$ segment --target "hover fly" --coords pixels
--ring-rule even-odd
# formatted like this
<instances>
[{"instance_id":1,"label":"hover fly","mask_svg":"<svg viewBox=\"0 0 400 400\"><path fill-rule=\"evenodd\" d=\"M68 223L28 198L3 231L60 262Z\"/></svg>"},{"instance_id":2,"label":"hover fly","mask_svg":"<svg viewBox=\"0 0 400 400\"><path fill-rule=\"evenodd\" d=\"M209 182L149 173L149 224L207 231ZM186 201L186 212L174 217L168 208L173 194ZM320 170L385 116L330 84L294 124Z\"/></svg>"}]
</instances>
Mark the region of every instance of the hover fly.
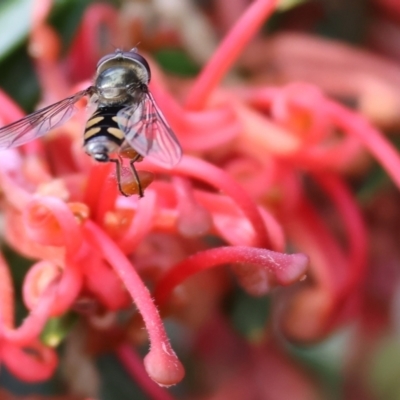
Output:
<instances>
[{"instance_id":1,"label":"hover fly","mask_svg":"<svg viewBox=\"0 0 400 400\"><path fill-rule=\"evenodd\" d=\"M151 75L150 68L145 58L138 54L136 48L127 52L117 49L114 53L104 56L98 63L93 85L65 99L37 111L7 126L0 128L0 150L19 146L43 135L53 128L65 123L76 111L75 104L84 97L88 97L90 107L94 107L95 111L87 121L83 137L83 145L85 152L98 162L113 162L116 166L117 184L122 195L129 196L122 190L121 177L121 168L123 157L128 160L137 185L139 197L143 197L143 189L134 163L140 161L145 157L156 164L166 167L172 167L181 159L181 148L178 141L155 101L148 87Z\"/></svg>"}]
</instances>

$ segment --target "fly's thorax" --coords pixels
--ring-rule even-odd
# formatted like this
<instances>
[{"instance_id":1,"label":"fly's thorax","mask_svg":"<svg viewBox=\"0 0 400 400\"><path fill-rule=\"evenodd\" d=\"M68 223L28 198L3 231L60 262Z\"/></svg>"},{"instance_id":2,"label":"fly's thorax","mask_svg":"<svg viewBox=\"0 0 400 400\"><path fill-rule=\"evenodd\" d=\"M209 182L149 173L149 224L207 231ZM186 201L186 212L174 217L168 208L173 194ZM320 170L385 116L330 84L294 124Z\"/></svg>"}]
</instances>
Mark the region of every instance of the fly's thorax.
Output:
<instances>
[{"instance_id":1,"label":"fly's thorax","mask_svg":"<svg viewBox=\"0 0 400 400\"><path fill-rule=\"evenodd\" d=\"M126 101L129 97L128 89L130 85L134 84L139 81L134 71L120 66L113 66L103 71L96 77L95 84L98 90L99 102L121 102Z\"/></svg>"}]
</instances>

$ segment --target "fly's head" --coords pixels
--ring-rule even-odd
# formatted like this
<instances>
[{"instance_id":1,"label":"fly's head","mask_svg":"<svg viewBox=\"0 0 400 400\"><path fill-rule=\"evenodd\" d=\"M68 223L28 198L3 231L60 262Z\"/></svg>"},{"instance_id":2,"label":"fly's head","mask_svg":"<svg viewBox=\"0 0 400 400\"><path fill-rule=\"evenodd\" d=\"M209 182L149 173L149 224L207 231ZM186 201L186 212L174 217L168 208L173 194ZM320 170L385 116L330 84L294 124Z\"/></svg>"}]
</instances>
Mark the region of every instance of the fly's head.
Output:
<instances>
[{"instance_id":1,"label":"fly's head","mask_svg":"<svg viewBox=\"0 0 400 400\"><path fill-rule=\"evenodd\" d=\"M105 56L97 63L97 71L95 81L95 85L104 99L116 99L123 96L133 85L137 87L147 87L150 80L151 74L149 65L143 56L137 53L136 48L128 52L117 50L113 53Z\"/></svg>"}]
</instances>

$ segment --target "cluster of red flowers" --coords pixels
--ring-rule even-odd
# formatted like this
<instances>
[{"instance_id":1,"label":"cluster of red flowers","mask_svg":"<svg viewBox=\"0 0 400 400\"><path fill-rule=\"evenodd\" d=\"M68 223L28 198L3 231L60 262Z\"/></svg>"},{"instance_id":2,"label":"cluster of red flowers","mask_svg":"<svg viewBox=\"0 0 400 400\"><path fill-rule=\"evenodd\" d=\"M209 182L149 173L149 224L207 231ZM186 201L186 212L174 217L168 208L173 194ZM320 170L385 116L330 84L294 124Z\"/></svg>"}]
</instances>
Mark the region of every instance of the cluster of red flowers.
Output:
<instances>
[{"instance_id":1,"label":"cluster of red flowers","mask_svg":"<svg viewBox=\"0 0 400 400\"><path fill-rule=\"evenodd\" d=\"M81 148L84 115L73 119L43 139L1 153L0 170L5 241L20 254L38 260L30 269L23 283L23 300L30 313L19 327L14 326L14 293L8 265L0 258L0 320L1 360L13 374L23 380L35 382L52 376L58 362L55 350L38 339L48 320L74 310L82 313L90 326L101 333L117 322L113 318L105 329L98 320L130 307L132 300L142 317L134 316L119 341L117 352L128 370L155 399L170 398L168 394L149 381L131 344L140 341L143 324L147 331L150 348L144 359L145 370L152 380L163 386L174 385L184 377L184 370L169 342L159 311L197 329L195 349L206 363L220 359L214 379L221 378L222 384L214 384L221 398L237 399L250 398L271 390L271 379L260 382L256 372L266 374L274 368L284 371L297 395L288 398L312 398L317 394L281 354L268 343L260 349L248 348L231 332L220 310L220 302L230 288L229 275L226 270L190 278L198 272L228 264L243 289L255 296L267 294L275 287L307 279L284 295L274 316L281 332L289 339L306 342L318 340L358 315L367 265L367 233L360 209L345 178L348 171L363 167L366 149L384 168L395 183L400 187L400 156L391 143L363 117L327 97L316 85L292 82L282 87L237 85L222 87L220 81L277 5L276 0L255 0L231 29L197 78L176 90L179 101L169 92L167 80L151 61L152 75L151 90L182 145L184 156L175 168L167 171L144 160L137 169L156 173L158 178L146 189L144 199L119 195L111 166L93 163ZM88 8L71 49L65 58L61 58L59 38L45 21L52 2L36 1L30 49L43 90L42 105L48 105L88 86L97 61L103 51L96 35L105 25L116 44L120 38L116 11L109 6L96 4ZM307 185L311 185L335 210L340 239L329 226L310 195ZM22 117L23 113L4 93L0 91L0 119L3 125ZM226 367L234 359L235 371L227 378L218 368ZM288 244L301 253L285 254ZM275 387L283 389L282 382L274 381Z\"/></svg>"}]
</instances>

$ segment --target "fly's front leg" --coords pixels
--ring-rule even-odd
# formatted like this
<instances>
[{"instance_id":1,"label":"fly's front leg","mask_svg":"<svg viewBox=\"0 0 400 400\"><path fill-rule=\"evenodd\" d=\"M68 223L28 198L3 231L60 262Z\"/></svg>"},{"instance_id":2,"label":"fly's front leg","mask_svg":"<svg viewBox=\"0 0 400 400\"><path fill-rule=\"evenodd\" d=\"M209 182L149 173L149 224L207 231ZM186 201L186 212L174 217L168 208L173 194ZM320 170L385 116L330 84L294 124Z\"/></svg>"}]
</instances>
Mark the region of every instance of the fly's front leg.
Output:
<instances>
[{"instance_id":1,"label":"fly's front leg","mask_svg":"<svg viewBox=\"0 0 400 400\"><path fill-rule=\"evenodd\" d=\"M129 197L129 195L124 192L122 188L121 179L121 160L119 159L109 159L109 161L115 163L116 167L116 172L118 188L121 194L126 197Z\"/></svg>"},{"instance_id":2,"label":"fly's front leg","mask_svg":"<svg viewBox=\"0 0 400 400\"><path fill-rule=\"evenodd\" d=\"M130 160L130 165L131 169L136 181L139 193L138 193L140 198L144 196L144 192L140 181L139 176L136 169L134 165L134 163L142 158L142 156L138 154L135 157Z\"/></svg>"}]
</instances>

